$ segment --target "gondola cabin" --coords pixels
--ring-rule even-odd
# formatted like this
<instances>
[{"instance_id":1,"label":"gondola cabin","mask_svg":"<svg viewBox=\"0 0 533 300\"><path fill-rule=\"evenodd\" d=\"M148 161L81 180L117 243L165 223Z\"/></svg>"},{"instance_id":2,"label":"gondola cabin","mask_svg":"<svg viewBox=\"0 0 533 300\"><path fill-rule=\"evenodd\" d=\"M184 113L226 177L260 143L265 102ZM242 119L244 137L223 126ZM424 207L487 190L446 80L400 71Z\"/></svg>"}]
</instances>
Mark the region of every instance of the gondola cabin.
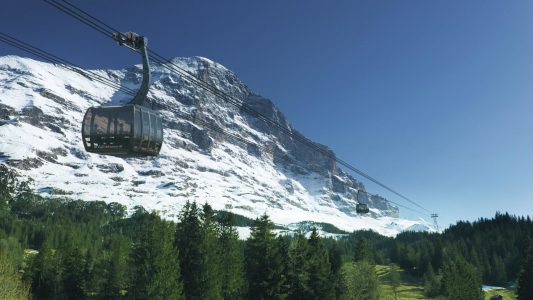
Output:
<instances>
[{"instance_id":1,"label":"gondola cabin","mask_svg":"<svg viewBox=\"0 0 533 300\"><path fill-rule=\"evenodd\" d=\"M161 116L155 111L144 106L150 86L150 69L147 50L147 38L131 32L121 33L116 32L112 37L120 44L141 53L143 65L143 79L139 90L128 104L119 106L110 106L92 107L87 110L82 123L82 139L86 151L99 154L125 157L136 156L155 156L159 154L163 141L163 129Z\"/></svg>"},{"instance_id":2,"label":"gondola cabin","mask_svg":"<svg viewBox=\"0 0 533 300\"><path fill-rule=\"evenodd\" d=\"M359 203L356 206L356 212L359 214L365 214L369 213L369 209L367 204Z\"/></svg>"},{"instance_id":3,"label":"gondola cabin","mask_svg":"<svg viewBox=\"0 0 533 300\"><path fill-rule=\"evenodd\" d=\"M365 214L369 213L369 208L367 204L363 203L368 201L368 194L363 190L359 190L357 193L357 197L356 212L359 214Z\"/></svg>"},{"instance_id":4,"label":"gondola cabin","mask_svg":"<svg viewBox=\"0 0 533 300\"><path fill-rule=\"evenodd\" d=\"M84 117L82 127L82 136L84 147L87 152L96 153L105 155L124 156L154 156L159 154L163 141L163 130L161 117L158 113L146 107L130 104L121 106L93 107L88 109Z\"/></svg>"}]
</instances>

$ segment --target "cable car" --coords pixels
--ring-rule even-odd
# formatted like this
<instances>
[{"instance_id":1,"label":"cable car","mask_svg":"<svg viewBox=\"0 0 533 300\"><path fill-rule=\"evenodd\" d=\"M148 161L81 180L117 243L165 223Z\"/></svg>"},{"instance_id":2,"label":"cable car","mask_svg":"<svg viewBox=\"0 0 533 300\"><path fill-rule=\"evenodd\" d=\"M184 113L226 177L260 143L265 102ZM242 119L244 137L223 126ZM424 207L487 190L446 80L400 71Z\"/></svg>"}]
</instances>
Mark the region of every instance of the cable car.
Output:
<instances>
[{"instance_id":1,"label":"cable car","mask_svg":"<svg viewBox=\"0 0 533 300\"><path fill-rule=\"evenodd\" d=\"M147 155L158 155L163 141L162 121L160 116L151 109L138 105L129 105L120 106L94 107L88 109L85 115L82 129L82 133L84 145L87 152L97 153L107 155L124 156Z\"/></svg>"},{"instance_id":2,"label":"cable car","mask_svg":"<svg viewBox=\"0 0 533 300\"><path fill-rule=\"evenodd\" d=\"M82 141L87 152L117 156L155 156L159 154L163 141L163 134L162 119L158 112L144 106L150 83L150 72L147 51L147 38L131 32L125 33L116 33L113 37L118 43L141 53L143 62L143 78L141 86L134 98L127 105L91 107L86 111L82 125Z\"/></svg>"},{"instance_id":3,"label":"cable car","mask_svg":"<svg viewBox=\"0 0 533 300\"><path fill-rule=\"evenodd\" d=\"M359 203L356 206L356 212L359 214L365 214L369 213L369 209L367 204Z\"/></svg>"},{"instance_id":4,"label":"cable car","mask_svg":"<svg viewBox=\"0 0 533 300\"><path fill-rule=\"evenodd\" d=\"M357 194L357 198L356 211L358 214L365 214L369 213L369 208L367 204L363 203L362 204L363 198L366 202L366 192L359 190Z\"/></svg>"}]
</instances>

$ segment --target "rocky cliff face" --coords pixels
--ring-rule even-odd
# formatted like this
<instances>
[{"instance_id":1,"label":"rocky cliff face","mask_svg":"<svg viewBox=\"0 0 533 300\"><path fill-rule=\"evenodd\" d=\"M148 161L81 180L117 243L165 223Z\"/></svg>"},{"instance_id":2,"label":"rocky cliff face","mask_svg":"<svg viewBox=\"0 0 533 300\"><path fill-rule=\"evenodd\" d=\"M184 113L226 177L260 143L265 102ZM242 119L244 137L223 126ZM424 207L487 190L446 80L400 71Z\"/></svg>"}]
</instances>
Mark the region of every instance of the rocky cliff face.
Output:
<instances>
[{"instance_id":1,"label":"rocky cliff face","mask_svg":"<svg viewBox=\"0 0 533 300\"><path fill-rule=\"evenodd\" d=\"M207 201L217 209L229 209L241 214L253 217L266 212L277 222L284 223L312 220L333 223L345 229L370 228L376 219L398 217L399 209L380 196L370 196L365 201L371 208L370 216L358 216L355 212L357 190L364 190L363 184L341 170L333 160L313 150L249 114L159 66L152 69L153 79L149 97L154 100L153 106L159 109L164 119L165 142L159 158L125 158L107 157L86 153L81 142L81 120L86 109L92 106L127 103L130 97L112 88L90 79L79 73L66 70L58 66L15 56L0 57L0 161L33 178L39 192L44 195L61 195L75 198L117 201L131 206L140 204L150 209L157 209L170 218L174 217L186 200ZM222 91L239 99L300 137L301 135L270 100L254 93L230 70L204 57L177 58L172 61ZM136 89L143 77L139 65L122 70L100 70L94 71L123 86ZM204 122L260 145L261 149L200 125ZM315 145L333 154L325 145Z\"/></svg>"}]
</instances>

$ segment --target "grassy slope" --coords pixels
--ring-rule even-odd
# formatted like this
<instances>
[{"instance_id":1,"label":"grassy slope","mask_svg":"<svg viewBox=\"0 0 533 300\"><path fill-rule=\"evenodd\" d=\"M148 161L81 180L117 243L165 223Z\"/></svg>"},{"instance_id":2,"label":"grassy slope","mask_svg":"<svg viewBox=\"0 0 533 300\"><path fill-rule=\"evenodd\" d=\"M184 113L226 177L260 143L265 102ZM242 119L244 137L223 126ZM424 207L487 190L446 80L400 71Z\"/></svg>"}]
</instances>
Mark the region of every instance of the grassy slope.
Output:
<instances>
[{"instance_id":1,"label":"grassy slope","mask_svg":"<svg viewBox=\"0 0 533 300\"><path fill-rule=\"evenodd\" d=\"M411 276L402 270L400 270L401 285L398 288L397 299L407 300L412 299L426 299L423 292L422 282L418 279ZM377 265L376 270L380 281L381 295L380 299L386 300L390 299L394 299L392 288L389 283L388 276L389 270L389 266ZM502 295L504 300L513 300L517 298L514 291L506 289L500 289L498 290L492 290L485 293L485 300L490 300L491 296L498 294Z\"/></svg>"},{"instance_id":2,"label":"grassy slope","mask_svg":"<svg viewBox=\"0 0 533 300\"><path fill-rule=\"evenodd\" d=\"M506 289L499 289L497 290L493 290L486 292L485 293L485 298L486 300L490 300L490 298L491 296L499 294L502 295L504 300L513 299L513 300L516 299L516 295L515 295L514 291Z\"/></svg>"},{"instance_id":3,"label":"grassy slope","mask_svg":"<svg viewBox=\"0 0 533 300\"><path fill-rule=\"evenodd\" d=\"M402 270L400 270L401 283L397 290L397 299L425 299L423 292L423 288L419 280L411 276ZM389 270L389 266L377 265L376 270L379 280L380 280L381 296L380 298L386 300L390 299L394 299L393 291L388 279Z\"/></svg>"}]
</instances>

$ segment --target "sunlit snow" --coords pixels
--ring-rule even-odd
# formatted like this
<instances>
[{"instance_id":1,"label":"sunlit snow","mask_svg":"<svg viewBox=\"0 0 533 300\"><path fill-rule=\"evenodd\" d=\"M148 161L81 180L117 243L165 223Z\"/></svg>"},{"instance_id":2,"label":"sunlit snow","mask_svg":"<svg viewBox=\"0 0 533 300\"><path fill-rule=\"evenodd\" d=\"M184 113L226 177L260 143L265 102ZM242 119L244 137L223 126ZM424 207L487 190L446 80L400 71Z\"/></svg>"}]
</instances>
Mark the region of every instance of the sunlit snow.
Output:
<instances>
[{"instance_id":1,"label":"sunlit snow","mask_svg":"<svg viewBox=\"0 0 533 300\"><path fill-rule=\"evenodd\" d=\"M153 68L153 81L149 96L157 100L162 106L161 113L168 122L164 132L165 142L159 157L123 159L86 153L81 142L80 123L87 108L97 105L124 103L129 98L124 94L75 72L66 70L58 66L15 56L0 57L0 161L15 167L22 175L34 178L36 191L45 196L64 197L87 200L115 201L131 207L141 205L150 210L157 210L166 218L175 219L187 199L210 203L216 210L228 210L251 218L267 213L276 224L288 224L307 220L330 223L343 230L372 229L384 235L393 235L405 230L433 230L430 224L423 220L407 220L389 216L379 209L371 208L373 217L355 215L355 199L347 194L335 193L331 187L331 178L313 171L300 174L276 163L271 153L250 154L246 147L225 139L214 139L212 149L201 149L179 129L186 126L203 130L201 126L192 123L186 117L195 113L203 113L207 120L257 143L276 145L279 151L286 152L284 145L267 132L258 129L234 107L217 103L213 96L188 85L178 76L161 67ZM212 84L235 95L250 93L242 83L229 81L223 78L235 75L224 67L205 58L177 58L172 61L193 73L198 73L206 64L222 75L208 77ZM98 70L93 72L135 90L139 82L140 68L136 66L125 70L116 71ZM32 121L29 113L23 111L36 108L43 112L38 120ZM181 98L208 104L188 105L181 102ZM240 235L247 236L250 229L239 228ZM2 110L8 111L3 118Z\"/></svg>"}]
</instances>

